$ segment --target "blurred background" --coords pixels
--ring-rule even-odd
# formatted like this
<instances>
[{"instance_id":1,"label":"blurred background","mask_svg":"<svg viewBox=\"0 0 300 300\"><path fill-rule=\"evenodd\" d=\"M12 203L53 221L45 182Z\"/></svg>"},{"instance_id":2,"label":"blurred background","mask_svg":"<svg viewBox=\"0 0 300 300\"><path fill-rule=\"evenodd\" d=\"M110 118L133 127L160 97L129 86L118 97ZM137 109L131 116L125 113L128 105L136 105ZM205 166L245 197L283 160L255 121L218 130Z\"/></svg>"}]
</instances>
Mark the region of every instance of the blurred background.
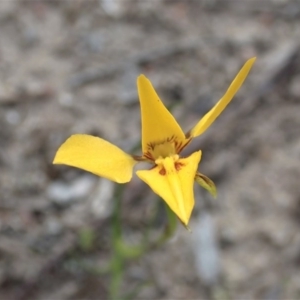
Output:
<instances>
[{"instance_id":1,"label":"blurred background","mask_svg":"<svg viewBox=\"0 0 300 300\"><path fill-rule=\"evenodd\" d=\"M109 299L113 297L122 299L300 299L300 105L300 1L278 0L205 0L201 1L151 0L81 0L39 1L0 1L0 278L0 299ZM218 190L217 201L195 184L196 205L190 224L192 234L179 225L173 238L158 247L149 247L142 255L129 251L124 260L116 260L115 233L122 227L122 239L128 245L142 245L146 234L150 241L164 232L167 220L162 202L136 177L117 193L118 185L76 169L51 164L57 148L73 133L93 134L106 139L125 150L140 153L140 112L136 88L136 78L141 72L149 77L163 100L187 132L222 95L244 62L255 55L257 60L242 88L228 108L206 133L191 144L186 154L198 149L203 151L200 171L216 182ZM121 215L116 224L114 203L117 194L121 204Z\"/></svg>"}]
</instances>

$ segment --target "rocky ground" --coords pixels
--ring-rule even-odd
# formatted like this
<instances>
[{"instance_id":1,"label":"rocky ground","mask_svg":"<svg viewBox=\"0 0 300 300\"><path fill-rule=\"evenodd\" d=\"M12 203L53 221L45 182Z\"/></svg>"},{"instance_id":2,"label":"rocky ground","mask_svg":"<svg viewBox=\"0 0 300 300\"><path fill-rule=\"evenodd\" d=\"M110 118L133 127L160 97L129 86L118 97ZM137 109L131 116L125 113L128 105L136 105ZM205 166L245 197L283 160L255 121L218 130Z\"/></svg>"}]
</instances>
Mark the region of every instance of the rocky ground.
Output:
<instances>
[{"instance_id":1,"label":"rocky ground","mask_svg":"<svg viewBox=\"0 0 300 300\"><path fill-rule=\"evenodd\" d=\"M127 150L134 148L140 141L140 116L135 79L141 72L148 76L183 128L189 130L222 95L241 66L250 57L257 56L257 61L243 87L227 110L207 132L192 143L186 153L202 148L201 172L213 179L218 187L218 199L214 200L195 185L196 205L190 225L192 234L179 225L175 238L124 265L125 275L121 289L123 297L138 285L137 293L133 299L300 299L300 186L300 44L300 6L298 1L279 0L209 1L126 0L38 1L0 1L0 168L0 299L109 299L110 273L101 271L111 254L111 237L113 196L116 184L75 169L50 164L58 147L71 133L86 133L100 136ZM122 198L122 223L125 239L130 243L140 242L146 217L158 201L147 188L135 177L126 187ZM163 230L166 216L162 213L155 221L150 232L153 237ZM88 232L92 232L93 243L85 242Z\"/></svg>"}]
</instances>

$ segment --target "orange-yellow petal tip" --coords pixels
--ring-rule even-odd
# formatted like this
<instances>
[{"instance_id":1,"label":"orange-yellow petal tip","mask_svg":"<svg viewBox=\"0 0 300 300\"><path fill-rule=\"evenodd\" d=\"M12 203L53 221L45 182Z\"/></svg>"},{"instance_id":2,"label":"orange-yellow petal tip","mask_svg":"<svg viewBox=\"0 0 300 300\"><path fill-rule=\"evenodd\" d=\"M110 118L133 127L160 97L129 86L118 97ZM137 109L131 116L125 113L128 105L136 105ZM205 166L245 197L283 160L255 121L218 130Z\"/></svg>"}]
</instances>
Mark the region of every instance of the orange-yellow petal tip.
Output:
<instances>
[{"instance_id":1,"label":"orange-yellow petal tip","mask_svg":"<svg viewBox=\"0 0 300 300\"><path fill-rule=\"evenodd\" d=\"M252 68L253 65L257 58L258 57L253 57L249 59L248 59L244 65L244 66L248 66L249 67L249 71L251 67Z\"/></svg>"}]
</instances>

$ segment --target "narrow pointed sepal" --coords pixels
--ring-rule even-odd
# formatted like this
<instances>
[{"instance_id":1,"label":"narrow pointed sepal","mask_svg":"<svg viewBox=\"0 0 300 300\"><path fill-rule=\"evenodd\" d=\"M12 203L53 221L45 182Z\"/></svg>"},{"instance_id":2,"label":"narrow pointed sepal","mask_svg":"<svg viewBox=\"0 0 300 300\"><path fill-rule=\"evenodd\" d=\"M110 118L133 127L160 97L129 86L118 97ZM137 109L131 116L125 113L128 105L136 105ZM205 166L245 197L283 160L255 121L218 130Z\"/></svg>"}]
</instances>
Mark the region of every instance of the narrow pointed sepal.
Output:
<instances>
[{"instance_id":1,"label":"narrow pointed sepal","mask_svg":"<svg viewBox=\"0 0 300 300\"><path fill-rule=\"evenodd\" d=\"M201 151L198 151L186 158L178 158L178 156L168 157L156 160L157 166L150 170L137 171L137 176L142 180L149 185L152 190L157 194L167 203L170 208L178 217L186 227L188 223L194 206L194 195L193 188L194 180L201 157Z\"/></svg>"},{"instance_id":2,"label":"narrow pointed sepal","mask_svg":"<svg viewBox=\"0 0 300 300\"><path fill-rule=\"evenodd\" d=\"M215 198L217 197L217 191L216 187L214 183L211 179L204 175L198 172L197 172L195 177L195 181L202 187L205 189Z\"/></svg>"},{"instance_id":3,"label":"narrow pointed sepal","mask_svg":"<svg viewBox=\"0 0 300 300\"><path fill-rule=\"evenodd\" d=\"M125 183L130 181L132 177L133 167L136 163L133 157L126 153L116 146L100 138L88 135L77 134L72 136L61 145L56 154L53 163L56 164L62 164L71 166L88 171L94 174L111 180L120 183Z\"/></svg>"},{"instance_id":4,"label":"narrow pointed sepal","mask_svg":"<svg viewBox=\"0 0 300 300\"><path fill-rule=\"evenodd\" d=\"M246 78L254 63L257 58L253 57L246 62L234 79L228 89L224 95L216 104L196 125L191 131L186 134L186 137L195 137L200 135L205 132L208 128L222 112L230 102L238 91Z\"/></svg>"}]
</instances>

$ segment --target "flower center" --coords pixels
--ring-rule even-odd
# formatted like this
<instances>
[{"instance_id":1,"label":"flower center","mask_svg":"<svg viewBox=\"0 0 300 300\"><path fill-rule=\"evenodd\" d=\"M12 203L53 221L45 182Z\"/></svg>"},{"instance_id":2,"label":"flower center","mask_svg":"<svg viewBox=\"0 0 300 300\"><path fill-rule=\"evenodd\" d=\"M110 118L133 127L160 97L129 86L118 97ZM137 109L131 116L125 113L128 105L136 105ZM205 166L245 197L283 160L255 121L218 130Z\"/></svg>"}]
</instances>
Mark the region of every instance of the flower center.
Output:
<instances>
[{"instance_id":1,"label":"flower center","mask_svg":"<svg viewBox=\"0 0 300 300\"><path fill-rule=\"evenodd\" d=\"M170 188L171 196L174 202L174 205L177 206L183 220L188 220L187 214L187 210L185 204L185 197L183 191L183 184L180 177L179 172L184 165L183 159L180 159L178 154L177 154L164 158L160 157L154 161L159 169L159 174L164 177L164 182L166 182L168 187Z\"/></svg>"},{"instance_id":2,"label":"flower center","mask_svg":"<svg viewBox=\"0 0 300 300\"><path fill-rule=\"evenodd\" d=\"M152 154L154 158L161 157L165 158L166 157L176 154L176 151L174 142L166 142L164 143L163 143L155 145L154 150L153 148Z\"/></svg>"},{"instance_id":3,"label":"flower center","mask_svg":"<svg viewBox=\"0 0 300 300\"><path fill-rule=\"evenodd\" d=\"M164 157L159 157L159 158L155 160L155 164L159 167L160 171L159 170L160 175L169 175L178 171L182 168L183 164L180 160L180 158L178 154L176 154L163 158Z\"/></svg>"},{"instance_id":4,"label":"flower center","mask_svg":"<svg viewBox=\"0 0 300 300\"><path fill-rule=\"evenodd\" d=\"M183 142L178 142L175 136L172 136L172 137L160 142L149 143L147 148L147 152L143 154L145 155L143 156L153 161L161 157L161 158L165 158L177 154L182 150L183 146Z\"/></svg>"}]
</instances>

